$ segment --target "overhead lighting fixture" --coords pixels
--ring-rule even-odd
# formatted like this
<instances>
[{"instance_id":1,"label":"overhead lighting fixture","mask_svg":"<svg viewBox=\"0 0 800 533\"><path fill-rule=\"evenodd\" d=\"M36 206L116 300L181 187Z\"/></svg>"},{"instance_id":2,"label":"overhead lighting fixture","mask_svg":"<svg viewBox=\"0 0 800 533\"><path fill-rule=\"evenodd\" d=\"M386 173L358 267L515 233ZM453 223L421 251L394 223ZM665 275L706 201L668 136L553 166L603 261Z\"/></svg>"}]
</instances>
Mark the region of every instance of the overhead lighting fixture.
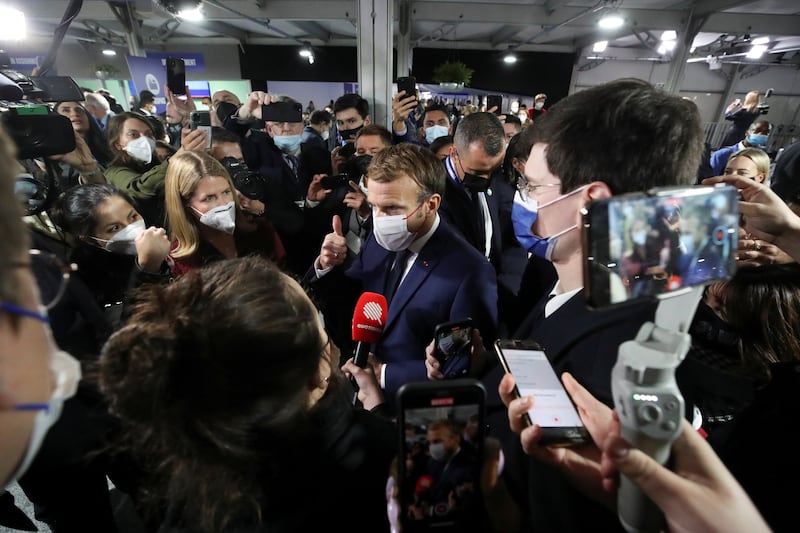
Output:
<instances>
[{"instance_id":1,"label":"overhead lighting fixture","mask_svg":"<svg viewBox=\"0 0 800 533\"><path fill-rule=\"evenodd\" d=\"M505 63L510 64L516 63L517 59L517 57L514 53L510 52L509 52L504 56L503 60Z\"/></svg>"},{"instance_id":2,"label":"overhead lighting fixture","mask_svg":"<svg viewBox=\"0 0 800 533\"><path fill-rule=\"evenodd\" d=\"M593 52L597 52L597 53L605 51L607 47L608 43L608 41L600 41L593 44Z\"/></svg>"},{"instance_id":3,"label":"overhead lighting fixture","mask_svg":"<svg viewBox=\"0 0 800 533\"><path fill-rule=\"evenodd\" d=\"M178 17L188 21L200 21L204 19L204 16L199 6L198 7L189 9L182 10L177 13Z\"/></svg>"},{"instance_id":4,"label":"overhead lighting fixture","mask_svg":"<svg viewBox=\"0 0 800 533\"><path fill-rule=\"evenodd\" d=\"M769 43L771 38L767 37L759 37L753 40L752 39L752 44L755 45L765 45Z\"/></svg>"},{"instance_id":5,"label":"overhead lighting fixture","mask_svg":"<svg viewBox=\"0 0 800 533\"><path fill-rule=\"evenodd\" d=\"M24 13L14 8L4 6L0 6L0 40L21 40L26 38L26 25Z\"/></svg>"},{"instance_id":6,"label":"overhead lighting fixture","mask_svg":"<svg viewBox=\"0 0 800 533\"><path fill-rule=\"evenodd\" d=\"M760 45L754 45L751 49L746 55L747 58L756 59L760 58L767 49L767 45L758 44Z\"/></svg>"},{"instance_id":7,"label":"overhead lighting fixture","mask_svg":"<svg viewBox=\"0 0 800 533\"><path fill-rule=\"evenodd\" d=\"M102 54L108 56L116 56L116 51L112 48L107 47L102 50Z\"/></svg>"},{"instance_id":8,"label":"overhead lighting fixture","mask_svg":"<svg viewBox=\"0 0 800 533\"><path fill-rule=\"evenodd\" d=\"M664 41L673 41L677 40L677 35L676 31L672 30L667 30L662 33L661 40Z\"/></svg>"},{"instance_id":9,"label":"overhead lighting fixture","mask_svg":"<svg viewBox=\"0 0 800 533\"><path fill-rule=\"evenodd\" d=\"M299 51L299 55L307 59L309 64L313 64L315 59L311 46L307 42Z\"/></svg>"},{"instance_id":10,"label":"overhead lighting fixture","mask_svg":"<svg viewBox=\"0 0 800 533\"><path fill-rule=\"evenodd\" d=\"M156 0L157 3L161 5L162 8L171 14L187 21L198 21L204 18L201 8L202 0Z\"/></svg>"},{"instance_id":11,"label":"overhead lighting fixture","mask_svg":"<svg viewBox=\"0 0 800 533\"><path fill-rule=\"evenodd\" d=\"M598 20L598 26L602 29L615 29L619 28L624 24L624 20L622 16L617 11L613 10L608 12Z\"/></svg>"}]
</instances>

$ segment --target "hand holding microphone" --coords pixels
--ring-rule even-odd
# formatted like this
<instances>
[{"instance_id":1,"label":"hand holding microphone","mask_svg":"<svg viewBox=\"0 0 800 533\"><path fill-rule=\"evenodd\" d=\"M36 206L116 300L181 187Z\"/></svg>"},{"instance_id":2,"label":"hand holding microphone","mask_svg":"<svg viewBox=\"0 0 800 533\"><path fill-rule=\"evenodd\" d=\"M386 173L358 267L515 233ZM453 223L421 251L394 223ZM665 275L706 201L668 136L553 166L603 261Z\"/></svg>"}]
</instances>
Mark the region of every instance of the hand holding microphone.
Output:
<instances>
[{"instance_id":1,"label":"hand holding microphone","mask_svg":"<svg viewBox=\"0 0 800 533\"><path fill-rule=\"evenodd\" d=\"M352 339L357 342L353 358L353 364L363 369L367 364L371 345L380 341L385 324L388 306L386 299L383 295L372 292L366 292L361 295L356 305L352 322ZM358 385L351 376L351 382L356 390L354 397L354 406L358 401Z\"/></svg>"}]
</instances>

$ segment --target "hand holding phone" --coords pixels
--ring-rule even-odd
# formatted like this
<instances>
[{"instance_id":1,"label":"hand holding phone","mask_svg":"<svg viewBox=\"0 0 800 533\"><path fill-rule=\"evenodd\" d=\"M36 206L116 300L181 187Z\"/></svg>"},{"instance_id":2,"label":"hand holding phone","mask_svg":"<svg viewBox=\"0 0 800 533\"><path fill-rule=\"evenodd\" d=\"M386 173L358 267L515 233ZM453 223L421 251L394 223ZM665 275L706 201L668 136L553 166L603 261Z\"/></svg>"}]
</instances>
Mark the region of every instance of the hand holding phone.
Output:
<instances>
[{"instance_id":1,"label":"hand holding phone","mask_svg":"<svg viewBox=\"0 0 800 533\"><path fill-rule=\"evenodd\" d=\"M413 76L408 76L406 77L401 77L397 79L398 94L402 91L406 93L402 96L402 100L411 96L416 96L416 78Z\"/></svg>"},{"instance_id":2,"label":"hand holding phone","mask_svg":"<svg viewBox=\"0 0 800 533\"><path fill-rule=\"evenodd\" d=\"M487 95L486 111L494 113L496 115L500 115L502 106L502 95Z\"/></svg>"},{"instance_id":3,"label":"hand holding phone","mask_svg":"<svg viewBox=\"0 0 800 533\"><path fill-rule=\"evenodd\" d=\"M211 127L210 112L208 111L194 110L190 114L189 126L191 130L202 130L206 132L207 138L207 143L206 148L210 148L211 144Z\"/></svg>"},{"instance_id":4,"label":"hand holding phone","mask_svg":"<svg viewBox=\"0 0 800 533\"><path fill-rule=\"evenodd\" d=\"M320 182L321 187L326 190L330 190L335 189L341 187L349 187L349 183L350 179L348 174L334 174L332 175L327 175L322 178Z\"/></svg>"},{"instance_id":5,"label":"hand holding phone","mask_svg":"<svg viewBox=\"0 0 800 533\"><path fill-rule=\"evenodd\" d=\"M473 325L471 317L463 320L447 322L436 326L434 336L434 356L439 364L439 370L445 378L453 378L466 375L469 369L472 347Z\"/></svg>"},{"instance_id":6,"label":"hand holding phone","mask_svg":"<svg viewBox=\"0 0 800 533\"><path fill-rule=\"evenodd\" d=\"M261 117L264 122L274 122L283 123L281 122L294 123L303 122L302 113L302 105L298 103L279 101L261 105Z\"/></svg>"},{"instance_id":7,"label":"hand holding phone","mask_svg":"<svg viewBox=\"0 0 800 533\"><path fill-rule=\"evenodd\" d=\"M513 375L516 383L514 393L516 397L533 396L535 405L525 414L526 425L540 425L542 435L539 442L545 446L559 446L579 444L589 441L589 435L574 405L562 385L545 354L536 342L524 340L508 340L502 339L495 342L495 351L505 371Z\"/></svg>"},{"instance_id":8,"label":"hand holding phone","mask_svg":"<svg viewBox=\"0 0 800 533\"><path fill-rule=\"evenodd\" d=\"M183 59L179 58L167 57L166 62L167 84L171 92L176 95L186 95L185 63Z\"/></svg>"}]
</instances>

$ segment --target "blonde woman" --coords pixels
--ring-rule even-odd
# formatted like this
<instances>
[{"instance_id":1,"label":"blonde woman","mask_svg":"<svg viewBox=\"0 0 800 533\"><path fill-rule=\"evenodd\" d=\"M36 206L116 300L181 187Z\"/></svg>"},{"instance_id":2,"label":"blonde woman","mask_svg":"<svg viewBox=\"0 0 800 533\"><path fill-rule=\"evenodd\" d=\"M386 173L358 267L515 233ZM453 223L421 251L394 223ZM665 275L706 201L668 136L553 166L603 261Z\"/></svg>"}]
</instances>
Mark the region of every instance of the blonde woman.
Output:
<instances>
[{"instance_id":1,"label":"blonde woman","mask_svg":"<svg viewBox=\"0 0 800 533\"><path fill-rule=\"evenodd\" d=\"M736 152L729 158L724 171L724 175L733 175L740 176L752 179L760 183L764 183L769 174L770 162L769 156L760 148L745 148Z\"/></svg>"},{"instance_id":2,"label":"blonde woman","mask_svg":"<svg viewBox=\"0 0 800 533\"><path fill-rule=\"evenodd\" d=\"M758 107L760 100L760 93L757 91L749 91L745 98L744 103L738 98L731 103L726 109L725 114L725 119L734 122L727 131L721 145L723 147L734 145L744 139L747 131L750 126L761 113Z\"/></svg>"},{"instance_id":3,"label":"blonde woman","mask_svg":"<svg viewBox=\"0 0 800 533\"><path fill-rule=\"evenodd\" d=\"M283 246L274 228L266 219L245 213L239 209L236 190L230 177L222 165L208 154L195 152L180 152L171 157L165 180L165 192L167 219L172 241L172 275L178 276L205 264L219 260L254 254L278 262L282 261L285 254Z\"/></svg>"}]
</instances>

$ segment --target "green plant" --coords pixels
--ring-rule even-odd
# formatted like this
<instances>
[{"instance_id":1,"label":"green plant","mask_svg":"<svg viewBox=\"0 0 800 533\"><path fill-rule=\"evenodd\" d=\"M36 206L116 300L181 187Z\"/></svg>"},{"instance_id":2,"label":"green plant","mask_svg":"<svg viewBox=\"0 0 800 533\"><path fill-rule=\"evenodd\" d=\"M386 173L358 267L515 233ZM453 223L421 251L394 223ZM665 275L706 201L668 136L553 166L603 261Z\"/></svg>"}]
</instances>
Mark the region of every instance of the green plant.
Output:
<instances>
[{"instance_id":1,"label":"green plant","mask_svg":"<svg viewBox=\"0 0 800 533\"><path fill-rule=\"evenodd\" d=\"M448 61L436 67L433 74L433 80L437 83L461 83L468 85L475 70L470 68L462 62L452 62Z\"/></svg>"},{"instance_id":2,"label":"green plant","mask_svg":"<svg viewBox=\"0 0 800 533\"><path fill-rule=\"evenodd\" d=\"M113 65L109 64L96 64L91 67L92 73L101 73L106 76L112 76L119 73L119 69Z\"/></svg>"}]
</instances>

